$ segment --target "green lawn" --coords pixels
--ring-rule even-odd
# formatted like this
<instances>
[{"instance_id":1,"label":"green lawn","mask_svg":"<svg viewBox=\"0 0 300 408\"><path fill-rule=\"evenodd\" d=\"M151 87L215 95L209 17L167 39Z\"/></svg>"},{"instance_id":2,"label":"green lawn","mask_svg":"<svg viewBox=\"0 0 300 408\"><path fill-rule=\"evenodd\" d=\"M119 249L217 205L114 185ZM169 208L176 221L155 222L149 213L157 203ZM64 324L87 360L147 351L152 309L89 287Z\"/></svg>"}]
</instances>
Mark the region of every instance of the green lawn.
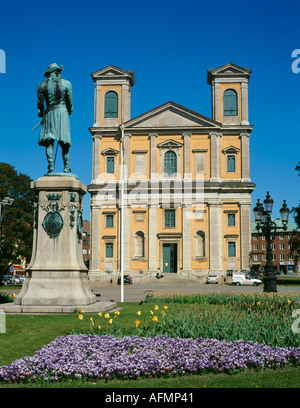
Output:
<instances>
[{"instance_id":1,"label":"green lawn","mask_svg":"<svg viewBox=\"0 0 300 408\"><path fill-rule=\"evenodd\" d=\"M224 374L187 375L183 377L151 379L98 381L85 382L80 380L49 384L0 384L0 389L13 387L24 388L46 387L57 388L66 388L77 387L88 388L92 387L107 388L233 388L300 388L300 367L287 367L281 369L273 370L269 369L261 370L248 370L244 372L230 375ZM68 334L80 326L82 330L89 330L93 327L92 322L96 327L100 321L103 328L110 327L108 318L100 317L96 314L88 315L82 312L83 320L78 320L78 313L70 315L6 315L6 333L0 333L0 365L8 364L26 355L34 355L35 351L42 347L58 336ZM142 318L136 313L141 310L141 315L149 314L155 307L155 303L145 303L141 306L134 303L126 303L121 305L121 316L114 317L114 313L110 313L110 317L118 319L118 326L126 328L135 328L135 321ZM181 304L180 309L189 308L189 304ZM171 312L174 305L169 304L167 310Z\"/></svg>"}]
</instances>

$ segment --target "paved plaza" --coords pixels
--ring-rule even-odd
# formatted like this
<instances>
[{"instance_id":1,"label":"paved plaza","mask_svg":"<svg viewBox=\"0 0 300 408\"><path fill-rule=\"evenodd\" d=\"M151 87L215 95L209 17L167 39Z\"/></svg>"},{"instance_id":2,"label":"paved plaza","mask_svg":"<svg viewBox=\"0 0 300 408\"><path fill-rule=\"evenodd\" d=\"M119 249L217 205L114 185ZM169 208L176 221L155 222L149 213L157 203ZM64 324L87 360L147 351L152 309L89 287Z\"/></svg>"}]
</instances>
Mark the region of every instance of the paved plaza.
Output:
<instances>
[{"instance_id":1,"label":"paved plaza","mask_svg":"<svg viewBox=\"0 0 300 408\"><path fill-rule=\"evenodd\" d=\"M243 293L248 292L263 293L263 286L261 285L257 287L251 286L237 286L229 284L206 284L193 282L187 283L185 279L168 275L163 278L158 280L154 277L152 280L148 280L143 283L133 283L132 285L124 284L124 302L139 302L144 299L145 293L152 293L147 291L153 291L153 293L169 293L194 294L221 293ZM100 300L105 302L110 301L120 302L121 298L121 286L114 283L111 286L109 283L91 282L91 287L94 292L101 293ZM298 286L277 286L278 293L295 293L300 295L300 285Z\"/></svg>"}]
</instances>

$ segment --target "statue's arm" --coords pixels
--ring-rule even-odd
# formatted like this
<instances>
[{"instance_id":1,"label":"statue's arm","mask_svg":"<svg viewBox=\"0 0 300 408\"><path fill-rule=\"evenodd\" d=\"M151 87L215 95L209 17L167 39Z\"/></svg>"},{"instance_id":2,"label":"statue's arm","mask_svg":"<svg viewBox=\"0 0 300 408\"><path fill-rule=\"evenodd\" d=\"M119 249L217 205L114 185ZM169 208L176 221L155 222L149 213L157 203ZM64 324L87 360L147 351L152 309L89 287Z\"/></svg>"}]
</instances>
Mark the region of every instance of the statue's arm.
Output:
<instances>
[{"instance_id":1,"label":"statue's arm","mask_svg":"<svg viewBox=\"0 0 300 408\"><path fill-rule=\"evenodd\" d=\"M73 111L73 103L72 86L70 82L69 82L66 88L66 106L69 114L70 116Z\"/></svg>"},{"instance_id":2,"label":"statue's arm","mask_svg":"<svg viewBox=\"0 0 300 408\"><path fill-rule=\"evenodd\" d=\"M39 117L43 117L44 115L44 95L41 88L41 85L38 86L37 95L37 101L38 115Z\"/></svg>"}]
</instances>

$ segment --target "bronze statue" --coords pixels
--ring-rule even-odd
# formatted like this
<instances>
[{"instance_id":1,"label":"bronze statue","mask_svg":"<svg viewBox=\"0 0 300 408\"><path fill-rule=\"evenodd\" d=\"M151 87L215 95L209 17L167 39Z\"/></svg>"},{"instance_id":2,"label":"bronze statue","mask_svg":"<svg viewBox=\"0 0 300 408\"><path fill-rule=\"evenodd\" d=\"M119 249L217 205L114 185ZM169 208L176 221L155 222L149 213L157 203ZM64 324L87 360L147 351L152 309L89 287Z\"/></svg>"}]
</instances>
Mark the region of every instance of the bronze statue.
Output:
<instances>
[{"instance_id":1,"label":"bronze statue","mask_svg":"<svg viewBox=\"0 0 300 408\"><path fill-rule=\"evenodd\" d=\"M56 154L53 156L54 141L57 140L57 143L61 146L64 165L64 173L71 173L69 165L69 151L71 144L70 125L69 116L73 112L72 95L72 86L70 82L62 78L61 72L64 67L53 63L48 68L44 75L47 79L38 84L38 99L37 103L38 111L38 116L43 118L40 123L41 127L38 144L46 147L46 154L48 162L48 174L54 173ZM44 105L45 101L46 107Z\"/></svg>"}]
</instances>

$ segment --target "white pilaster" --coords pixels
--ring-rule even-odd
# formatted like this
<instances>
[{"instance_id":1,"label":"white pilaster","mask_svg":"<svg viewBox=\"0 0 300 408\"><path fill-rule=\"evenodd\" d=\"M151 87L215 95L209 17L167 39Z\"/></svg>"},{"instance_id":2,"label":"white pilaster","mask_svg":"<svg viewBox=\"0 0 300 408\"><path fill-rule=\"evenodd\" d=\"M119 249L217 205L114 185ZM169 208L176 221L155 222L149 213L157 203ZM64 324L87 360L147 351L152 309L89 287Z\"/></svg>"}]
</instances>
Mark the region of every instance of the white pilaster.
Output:
<instances>
[{"instance_id":1,"label":"white pilaster","mask_svg":"<svg viewBox=\"0 0 300 408\"><path fill-rule=\"evenodd\" d=\"M222 204L218 202L209 202L209 225L210 235L209 239L210 243L209 242L210 248L210 271L217 272L223 270L222 259L223 255L222 246Z\"/></svg>"}]
</instances>

